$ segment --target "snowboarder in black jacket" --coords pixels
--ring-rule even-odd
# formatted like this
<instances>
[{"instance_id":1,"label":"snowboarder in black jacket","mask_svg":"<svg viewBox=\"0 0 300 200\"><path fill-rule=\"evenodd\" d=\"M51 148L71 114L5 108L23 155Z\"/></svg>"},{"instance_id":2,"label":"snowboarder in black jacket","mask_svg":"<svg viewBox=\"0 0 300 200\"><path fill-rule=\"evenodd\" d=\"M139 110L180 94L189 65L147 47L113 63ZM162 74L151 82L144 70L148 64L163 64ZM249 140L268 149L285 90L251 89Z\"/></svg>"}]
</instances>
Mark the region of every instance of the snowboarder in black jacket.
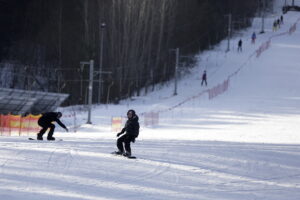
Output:
<instances>
[{"instance_id":1,"label":"snowboarder in black jacket","mask_svg":"<svg viewBox=\"0 0 300 200\"><path fill-rule=\"evenodd\" d=\"M130 157L131 155L131 151L130 142L135 142L135 138L137 138L139 134L139 128L140 128L138 120L140 120L139 119L134 110L128 110L127 115L128 119L125 125L125 126L120 133L117 134L118 139L117 142L118 151L115 153L118 154ZM124 149L123 144L124 144L126 153L125 151L124 153ZM121 134L125 133L124 135ZM121 137L118 136L122 135Z\"/></svg>"},{"instance_id":2,"label":"snowboarder in black jacket","mask_svg":"<svg viewBox=\"0 0 300 200\"><path fill-rule=\"evenodd\" d=\"M55 126L52 122L56 122L63 128L68 132L68 130L66 126L59 120L61 118L62 114L61 112L46 112L48 113L43 113L41 117L40 117L38 121L38 125L42 127L42 128L38 134L37 135L37 140L43 140L43 134L48 130L46 129L50 128L50 130L48 133L47 140L55 140L55 138L53 137Z\"/></svg>"}]
</instances>

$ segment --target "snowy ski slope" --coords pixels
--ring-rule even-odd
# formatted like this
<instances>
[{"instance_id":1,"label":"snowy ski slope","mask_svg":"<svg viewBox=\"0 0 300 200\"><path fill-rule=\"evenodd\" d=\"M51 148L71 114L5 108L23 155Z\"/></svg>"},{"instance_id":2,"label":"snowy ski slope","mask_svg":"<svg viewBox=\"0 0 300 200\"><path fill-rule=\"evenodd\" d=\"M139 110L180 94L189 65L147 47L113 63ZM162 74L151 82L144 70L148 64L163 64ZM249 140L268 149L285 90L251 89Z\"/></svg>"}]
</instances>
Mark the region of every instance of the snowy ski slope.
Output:
<instances>
[{"instance_id":1,"label":"snowy ski slope","mask_svg":"<svg viewBox=\"0 0 300 200\"><path fill-rule=\"evenodd\" d=\"M44 141L30 141L25 137L0 137L0 200L72 200L76 199L97 200L251 200L300 200L300 194L300 34L300 28L291 34L287 33L294 23L300 24L300 13L290 12L284 16L284 25L276 32L272 32L271 24L279 15L270 15L266 20L266 33L258 36L256 43L251 45L250 38L253 31L260 32L259 20L255 21L253 27L244 31L241 36L244 42L242 54L236 51L237 41L241 38L236 36L232 41L230 53L225 53L226 40L213 50L205 52L199 56L198 66L194 68L191 74L181 79L178 84L178 95L173 97L173 86L165 87L144 97L124 101L119 105L98 106L93 109L92 125L82 125L76 133L65 133L59 129L54 136L65 140L52 142ZM143 126L143 117L141 117L141 130L139 138L132 146L133 152L139 159L133 160L115 156L109 153L115 150L116 133L110 131L110 121L112 116L124 116L129 108L135 109L138 114L151 111L159 112L159 125L151 128ZM228 90L209 101L207 90L230 78ZM270 47L257 58L255 53L261 44L270 40ZM201 87L199 78L205 68L208 73L208 87ZM85 123L87 113L78 113L76 123ZM66 117L61 120L72 125Z\"/></svg>"}]
</instances>

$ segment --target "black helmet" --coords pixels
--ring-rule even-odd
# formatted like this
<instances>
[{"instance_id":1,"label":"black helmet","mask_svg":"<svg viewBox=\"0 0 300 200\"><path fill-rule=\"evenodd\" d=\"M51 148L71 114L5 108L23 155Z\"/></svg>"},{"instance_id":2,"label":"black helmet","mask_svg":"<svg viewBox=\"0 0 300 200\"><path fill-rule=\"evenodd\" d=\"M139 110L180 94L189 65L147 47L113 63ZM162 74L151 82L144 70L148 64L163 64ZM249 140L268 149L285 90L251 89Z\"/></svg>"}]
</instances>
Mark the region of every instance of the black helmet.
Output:
<instances>
[{"instance_id":1,"label":"black helmet","mask_svg":"<svg viewBox=\"0 0 300 200\"><path fill-rule=\"evenodd\" d=\"M57 112L57 118L61 118L62 114L61 112Z\"/></svg>"},{"instance_id":2,"label":"black helmet","mask_svg":"<svg viewBox=\"0 0 300 200\"><path fill-rule=\"evenodd\" d=\"M128 110L127 115L130 113L132 113L132 116L135 116L136 114L134 110L133 109L129 109L131 110Z\"/></svg>"}]
</instances>

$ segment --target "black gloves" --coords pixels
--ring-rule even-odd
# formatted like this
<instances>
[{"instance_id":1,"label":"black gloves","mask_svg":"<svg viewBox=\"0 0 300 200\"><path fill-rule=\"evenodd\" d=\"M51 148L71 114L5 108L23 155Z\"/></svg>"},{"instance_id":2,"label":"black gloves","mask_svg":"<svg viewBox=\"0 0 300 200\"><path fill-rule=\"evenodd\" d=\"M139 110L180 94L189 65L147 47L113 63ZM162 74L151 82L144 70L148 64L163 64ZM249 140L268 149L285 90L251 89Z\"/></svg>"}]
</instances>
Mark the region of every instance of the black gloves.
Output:
<instances>
[{"instance_id":1,"label":"black gloves","mask_svg":"<svg viewBox=\"0 0 300 200\"><path fill-rule=\"evenodd\" d=\"M117 134L117 138L118 137L123 133L121 132Z\"/></svg>"}]
</instances>

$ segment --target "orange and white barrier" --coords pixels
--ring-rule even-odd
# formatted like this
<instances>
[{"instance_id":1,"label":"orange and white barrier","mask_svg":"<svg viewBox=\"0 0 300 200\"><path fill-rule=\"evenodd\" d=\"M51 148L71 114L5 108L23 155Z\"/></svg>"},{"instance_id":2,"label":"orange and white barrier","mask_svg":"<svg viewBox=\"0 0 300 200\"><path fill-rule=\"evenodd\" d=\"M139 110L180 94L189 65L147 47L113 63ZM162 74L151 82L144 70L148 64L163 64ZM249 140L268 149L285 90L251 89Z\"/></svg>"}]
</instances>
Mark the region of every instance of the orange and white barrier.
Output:
<instances>
[{"instance_id":1,"label":"orange and white barrier","mask_svg":"<svg viewBox=\"0 0 300 200\"><path fill-rule=\"evenodd\" d=\"M295 32L297 28L297 23L296 23L292 25L289 30L289 34L291 34Z\"/></svg>"},{"instance_id":2,"label":"orange and white barrier","mask_svg":"<svg viewBox=\"0 0 300 200\"><path fill-rule=\"evenodd\" d=\"M208 90L208 93L209 99L212 99L217 96L223 93L228 90L229 84L229 78L222 83L223 84L218 84L218 85Z\"/></svg>"},{"instance_id":3,"label":"orange and white barrier","mask_svg":"<svg viewBox=\"0 0 300 200\"><path fill-rule=\"evenodd\" d=\"M256 51L256 57L258 57L265 51L270 47L271 41L272 40L269 40L267 41L260 45L260 46Z\"/></svg>"},{"instance_id":4,"label":"orange and white barrier","mask_svg":"<svg viewBox=\"0 0 300 200\"><path fill-rule=\"evenodd\" d=\"M30 135L36 135L40 128L37 122L41 115L29 115L25 117L23 117L20 115L0 115L0 135L5 136L11 136Z\"/></svg>"},{"instance_id":5,"label":"orange and white barrier","mask_svg":"<svg viewBox=\"0 0 300 200\"><path fill-rule=\"evenodd\" d=\"M111 127L111 131L113 132L117 132L121 131L122 127L122 117L112 117Z\"/></svg>"}]
</instances>

